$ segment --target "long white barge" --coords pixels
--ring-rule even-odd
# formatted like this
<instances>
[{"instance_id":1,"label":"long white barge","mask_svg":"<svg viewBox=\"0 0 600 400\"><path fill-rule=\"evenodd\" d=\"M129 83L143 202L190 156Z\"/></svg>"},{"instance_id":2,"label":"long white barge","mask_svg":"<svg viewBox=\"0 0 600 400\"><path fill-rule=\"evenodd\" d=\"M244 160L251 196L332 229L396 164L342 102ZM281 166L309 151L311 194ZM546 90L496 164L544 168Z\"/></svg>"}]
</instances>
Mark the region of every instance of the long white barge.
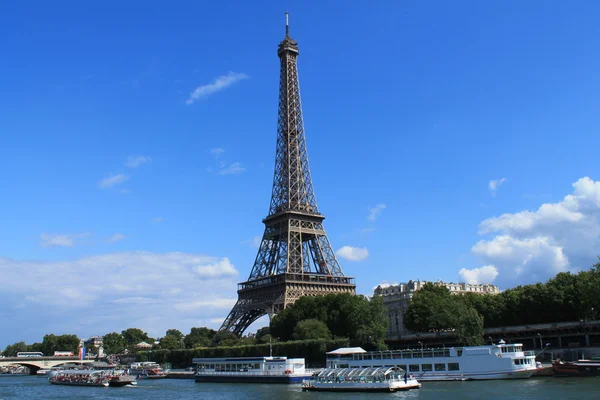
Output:
<instances>
[{"instance_id":1,"label":"long white barge","mask_svg":"<svg viewBox=\"0 0 600 400\"><path fill-rule=\"evenodd\" d=\"M310 380L303 381L301 387L303 391L356 392L388 392L403 391L420 388L421 384L413 378L408 376L406 372L399 368L395 367L376 367L372 368L340 368L324 369L314 374Z\"/></svg>"},{"instance_id":2,"label":"long white barge","mask_svg":"<svg viewBox=\"0 0 600 400\"><path fill-rule=\"evenodd\" d=\"M403 369L420 381L475 380L506 379L518 379L529 378L536 370L535 354L530 351L523 351L523 344L507 344L501 340L498 344L479 346L426 349L417 349L367 352L361 348L343 348L327 353L327 368L344 368L391 367L395 366Z\"/></svg>"},{"instance_id":3,"label":"long white barge","mask_svg":"<svg viewBox=\"0 0 600 400\"><path fill-rule=\"evenodd\" d=\"M301 358L273 357L229 357L227 358L194 358L192 362L197 365L195 377L195 382L218 382L241 383L299 383L311 377L313 371L305 370L305 360Z\"/></svg>"}]
</instances>

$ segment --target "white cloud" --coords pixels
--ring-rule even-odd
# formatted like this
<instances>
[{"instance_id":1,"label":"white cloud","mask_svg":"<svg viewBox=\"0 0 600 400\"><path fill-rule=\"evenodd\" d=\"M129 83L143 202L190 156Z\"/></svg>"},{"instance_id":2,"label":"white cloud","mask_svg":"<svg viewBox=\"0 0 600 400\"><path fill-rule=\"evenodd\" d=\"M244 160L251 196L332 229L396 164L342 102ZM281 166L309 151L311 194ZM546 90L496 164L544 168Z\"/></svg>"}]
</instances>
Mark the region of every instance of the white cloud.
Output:
<instances>
[{"instance_id":1,"label":"white cloud","mask_svg":"<svg viewBox=\"0 0 600 400\"><path fill-rule=\"evenodd\" d=\"M199 265L195 268L195 272L200 275L206 277L216 277L223 274L228 274L233 275L237 274L237 270L233 266L228 258L221 258L223 259L217 260L213 263Z\"/></svg>"},{"instance_id":2,"label":"white cloud","mask_svg":"<svg viewBox=\"0 0 600 400\"><path fill-rule=\"evenodd\" d=\"M493 197L494 196L495 196L497 191L501 185L507 181L507 179L505 178L500 178L502 179L495 180L491 180L489 183L488 187Z\"/></svg>"},{"instance_id":3,"label":"white cloud","mask_svg":"<svg viewBox=\"0 0 600 400\"><path fill-rule=\"evenodd\" d=\"M243 167L241 163L237 162L232 162L234 163L221 163L220 168L219 166L218 173L219 175L223 175L238 174L243 172L247 169Z\"/></svg>"},{"instance_id":4,"label":"white cloud","mask_svg":"<svg viewBox=\"0 0 600 400\"><path fill-rule=\"evenodd\" d=\"M72 247L75 243L76 240L90 236L90 233L74 234L56 234L42 233L40 236L40 245L43 247L61 246L64 247Z\"/></svg>"},{"instance_id":5,"label":"white cloud","mask_svg":"<svg viewBox=\"0 0 600 400\"><path fill-rule=\"evenodd\" d=\"M387 206L384 204L380 203L375 206L376 207L369 208L369 212L368 219L370 221L374 221L378 218L381 213Z\"/></svg>"},{"instance_id":6,"label":"white cloud","mask_svg":"<svg viewBox=\"0 0 600 400\"><path fill-rule=\"evenodd\" d=\"M145 163L151 161L151 157L141 156L129 156L126 161L124 165L129 168L136 168Z\"/></svg>"},{"instance_id":7,"label":"white cloud","mask_svg":"<svg viewBox=\"0 0 600 400\"><path fill-rule=\"evenodd\" d=\"M228 258L186 253L121 252L86 257L74 260L46 261L26 261L0 258L0 301L6 311L4 321L7 326L17 324L30 337L20 337L17 331L0 333L0 342L12 343L19 340L40 341L45 333L75 333L83 337L117 331L132 327L140 327L154 337L161 337L168 328L176 328L188 333L191 326L203 326L216 319L222 322L222 317L235 302L238 277L238 272ZM209 327L219 328L218 321ZM80 318L84 314L94 318ZM64 332L66 326L70 332ZM18 307L19 313L13 312Z\"/></svg>"},{"instance_id":8,"label":"white cloud","mask_svg":"<svg viewBox=\"0 0 600 400\"><path fill-rule=\"evenodd\" d=\"M349 261L361 261L367 258L369 253L367 248L361 248L348 246L344 246L339 249L336 253L338 257L342 258Z\"/></svg>"},{"instance_id":9,"label":"white cloud","mask_svg":"<svg viewBox=\"0 0 600 400\"><path fill-rule=\"evenodd\" d=\"M160 217L155 217L150 221L154 224L159 223L164 221L164 218Z\"/></svg>"},{"instance_id":10,"label":"white cloud","mask_svg":"<svg viewBox=\"0 0 600 400\"><path fill-rule=\"evenodd\" d=\"M478 268L474 268L470 270L463 267L459 272L459 273L463 281L470 284L475 284L490 283L494 281L498 275L497 269L492 265L488 265Z\"/></svg>"},{"instance_id":11,"label":"white cloud","mask_svg":"<svg viewBox=\"0 0 600 400\"><path fill-rule=\"evenodd\" d=\"M219 159L225 151L224 149L220 148L213 148L208 151L215 160L215 167L206 167L207 172L211 173L215 173L219 175L226 175L239 174L245 171L247 169L239 162L230 162L223 160L219 160Z\"/></svg>"},{"instance_id":12,"label":"white cloud","mask_svg":"<svg viewBox=\"0 0 600 400\"><path fill-rule=\"evenodd\" d=\"M213 148L210 150L210 154L214 157L217 158L221 156L225 151L224 149L220 148Z\"/></svg>"},{"instance_id":13,"label":"white cloud","mask_svg":"<svg viewBox=\"0 0 600 400\"><path fill-rule=\"evenodd\" d=\"M208 96L224 89L230 86L239 81L244 80L249 78L248 74L242 73L235 73L230 71L227 75L223 75L218 77L212 82L208 84L202 85L196 88L190 95L190 96L186 102L187 105L191 105L196 101L200 99Z\"/></svg>"},{"instance_id":14,"label":"white cloud","mask_svg":"<svg viewBox=\"0 0 600 400\"><path fill-rule=\"evenodd\" d=\"M597 261L600 245L600 182L595 182L587 176L573 183L573 192L565 197L560 202L543 204L535 211L524 210L513 214L508 213L482 221L478 232L483 235L493 234L493 237L481 240L473 246L472 252L487 265L493 265L498 273L495 283L507 287L547 280L559 272L587 269Z\"/></svg>"},{"instance_id":15,"label":"white cloud","mask_svg":"<svg viewBox=\"0 0 600 400\"><path fill-rule=\"evenodd\" d=\"M116 233L108 239L108 242L114 243L122 240L125 239L125 235L124 235L120 233Z\"/></svg>"},{"instance_id":16,"label":"white cloud","mask_svg":"<svg viewBox=\"0 0 600 400\"><path fill-rule=\"evenodd\" d=\"M98 182L98 186L100 189L104 189L111 188L120 184L128 180L130 176L123 174L118 174L106 178L101 180Z\"/></svg>"},{"instance_id":17,"label":"white cloud","mask_svg":"<svg viewBox=\"0 0 600 400\"><path fill-rule=\"evenodd\" d=\"M224 311L229 311L236 303L237 299L231 298L220 298L218 299L210 299L198 301L182 303L178 303L173 305L176 309L181 310L192 310L209 307L212 309L218 309ZM214 318L221 323L225 318Z\"/></svg>"}]
</instances>

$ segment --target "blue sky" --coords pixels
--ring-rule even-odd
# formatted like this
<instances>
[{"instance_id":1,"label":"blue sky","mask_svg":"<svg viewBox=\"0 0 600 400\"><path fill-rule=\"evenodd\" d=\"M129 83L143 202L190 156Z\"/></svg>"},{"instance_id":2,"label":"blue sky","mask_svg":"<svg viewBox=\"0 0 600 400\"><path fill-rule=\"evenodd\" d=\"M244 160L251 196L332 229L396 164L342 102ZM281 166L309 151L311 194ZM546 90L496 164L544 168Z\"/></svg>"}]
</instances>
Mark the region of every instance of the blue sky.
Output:
<instances>
[{"instance_id":1,"label":"blue sky","mask_svg":"<svg viewBox=\"0 0 600 400\"><path fill-rule=\"evenodd\" d=\"M0 79L0 227L0 348L18 340L37 341L46 333L75 333L83 337L137 326L158 337L171 327L187 332L193 325L218 328L237 297L235 283L248 278L269 204L274 161L279 70L276 48L284 33L284 11L290 11L291 34L300 44L299 70L309 156L317 199L331 241L346 274L356 276L358 293L371 294L374 286L414 279L497 283L502 289L546 279L558 272L589 268L600 252L600 178L598 171L600 84L598 50L600 6L596 2L518 1L336 2L135 2L23 1L0 6L0 45L3 51Z\"/></svg>"}]
</instances>

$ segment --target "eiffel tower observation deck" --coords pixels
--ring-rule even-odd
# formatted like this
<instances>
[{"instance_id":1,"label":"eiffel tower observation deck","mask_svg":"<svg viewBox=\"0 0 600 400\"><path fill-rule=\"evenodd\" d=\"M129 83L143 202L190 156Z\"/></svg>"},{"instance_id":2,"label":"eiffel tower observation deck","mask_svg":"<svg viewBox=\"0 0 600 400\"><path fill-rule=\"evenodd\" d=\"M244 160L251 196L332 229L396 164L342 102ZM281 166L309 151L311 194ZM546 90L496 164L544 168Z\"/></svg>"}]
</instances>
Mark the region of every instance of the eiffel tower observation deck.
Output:
<instances>
[{"instance_id":1,"label":"eiffel tower observation deck","mask_svg":"<svg viewBox=\"0 0 600 400\"><path fill-rule=\"evenodd\" d=\"M238 300L220 328L240 335L258 318L265 315L272 316L304 296L315 296L336 293L355 293L354 278L345 276L332 248L323 226L324 216L319 212L313 188L308 160L303 123L297 66L299 52L297 42L289 36L288 14L286 12L286 36L279 44L277 53L280 59L280 78L275 168L269 214L263 221L265 229L255 262L247 281L238 285Z\"/></svg>"}]
</instances>

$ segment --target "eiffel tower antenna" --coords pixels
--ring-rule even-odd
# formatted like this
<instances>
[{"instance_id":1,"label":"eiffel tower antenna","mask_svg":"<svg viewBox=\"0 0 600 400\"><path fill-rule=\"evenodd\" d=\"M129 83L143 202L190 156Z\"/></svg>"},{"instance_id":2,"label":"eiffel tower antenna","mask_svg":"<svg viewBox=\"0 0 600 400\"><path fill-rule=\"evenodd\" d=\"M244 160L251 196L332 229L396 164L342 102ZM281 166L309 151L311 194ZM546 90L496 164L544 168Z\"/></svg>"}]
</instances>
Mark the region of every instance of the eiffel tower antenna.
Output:
<instances>
[{"instance_id":1,"label":"eiffel tower antenna","mask_svg":"<svg viewBox=\"0 0 600 400\"><path fill-rule=\"evenodd\" d=\"M268 216L263 219L265 229L258 253L247 282L238 283L238 300L220 328L241 335L255 320L264 315L273 316L303 296L314 296L335 293L355 293L354 278L345 276L335 256L322 223L325 217L319 212L313 189L305 140L297 67L298 45L289 35L289 19L286 11L286 36L279 44L277 53L280 59L280 79L275 167L271 200Z\"/></svg>"}]
</instances>

